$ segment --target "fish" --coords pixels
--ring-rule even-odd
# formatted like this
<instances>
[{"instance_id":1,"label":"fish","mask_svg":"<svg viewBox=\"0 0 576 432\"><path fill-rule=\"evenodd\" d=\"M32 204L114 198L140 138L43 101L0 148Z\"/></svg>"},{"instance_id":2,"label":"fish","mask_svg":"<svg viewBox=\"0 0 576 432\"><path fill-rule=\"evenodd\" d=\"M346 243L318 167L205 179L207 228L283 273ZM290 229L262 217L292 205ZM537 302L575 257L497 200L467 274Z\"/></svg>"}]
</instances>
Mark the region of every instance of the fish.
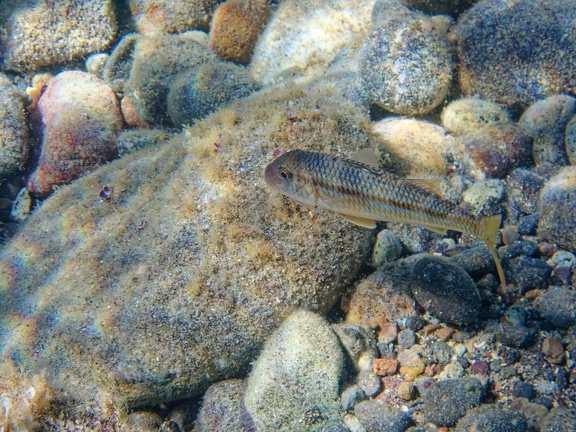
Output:
<instances>
[{"instance_id":1,"label":"fish","mask_svg":"<svg viewBox=\"0 0 576 432\"><path fill-rule=\"evenodd\" d=\"M495 247L498 240L498 232L501 222L501 215L479 217L443 198L439 181L432 179L417 179L400 177L388 171L378 168L375 152L360 152L356 158L349 159L321 153L299 150L293 150L280 155L267 166L264 173L265 182L274 190L305 206L329 210L357 225L371 229L376 228L376 221L396 222L413 224L441 234L446 234L448 230L466 233L481 239L488 247L494 260L501 285L506 288L506 281L503 269Z\"/></svg>"}]
</instances>

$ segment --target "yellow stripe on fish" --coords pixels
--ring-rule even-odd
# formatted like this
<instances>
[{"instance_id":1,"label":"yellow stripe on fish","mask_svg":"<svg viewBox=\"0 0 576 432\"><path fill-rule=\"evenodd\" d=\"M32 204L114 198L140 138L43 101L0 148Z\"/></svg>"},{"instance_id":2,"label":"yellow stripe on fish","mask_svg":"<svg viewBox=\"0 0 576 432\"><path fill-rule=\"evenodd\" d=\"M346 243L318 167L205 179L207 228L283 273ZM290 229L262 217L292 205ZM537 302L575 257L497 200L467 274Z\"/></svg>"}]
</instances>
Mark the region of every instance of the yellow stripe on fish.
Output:
<instances>
[{"instance_id":1,"label":"yellow stripe on fish","mask_svg":"<svg viewBox=\"0 0 576 432\"><path fill-rule=\"evenodd\" d=\"M376 228L376 221L383 221L415 224L436 232L444 234L449 230L463 232L477 237L486 243L494 259L502 286L506 286L504 273L498 256L495 249L501 219L501 215L477 217L452 203L438 196L439 189L433 180L421 179L405 179L386 171L376 169L365 163L320 153L295 150L283 154L266 167L265 180L275 190L307 206L318 207L333 211L355 224L368 228Z\"/></svg>"}]
</instances>

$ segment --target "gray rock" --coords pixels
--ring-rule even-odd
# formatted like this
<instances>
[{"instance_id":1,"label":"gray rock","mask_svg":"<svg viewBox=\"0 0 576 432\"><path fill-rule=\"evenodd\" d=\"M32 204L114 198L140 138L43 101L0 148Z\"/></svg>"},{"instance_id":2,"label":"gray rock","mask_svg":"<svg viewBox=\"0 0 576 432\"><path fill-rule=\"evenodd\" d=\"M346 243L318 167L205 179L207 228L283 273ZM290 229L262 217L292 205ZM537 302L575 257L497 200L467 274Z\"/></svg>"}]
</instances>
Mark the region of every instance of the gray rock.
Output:
<instances>
[{"instance_id":1,"label":"gray rock","mask_svg":"<svg viewBox=\"0 0 576 432\"><path fill-rule=\"evenodd\" d=\"M370 371L366 370L359 373L357 377L357 383L360 389L369 397L374 397L381 391L382 387L382 382L380 377Z\"/></svg>"},{"instance_id":2,"label":"gray rock","mask_svg":"<svg viewBox=\"0 0 576 432\"><path fill-rule=\"evenodd\" d=\"M377 27L365 40L359 52L360 73L365 91L372 102L389 111L397 114L416 115L428 113L440 104L447 94L453 74L454 65L452 59L451 47L444 33L434 25L431 19L420 13L406 11L387 14L382 22L375 21Z\"/></svg>"},{"instance_id":3,"label":"gray rock","mask_svg":"<svg viewBox=\"0 0 576 432\"><path fill-rule=\"evenodd\" d=\"M244 398L247 385L245 380L235 379L218 382L209 387L204 396L201 408L196 421L196 426L199 432L224 432L228 431L249 432L255 432L256 429L252 420L244 405Z\"/></svg>"},{"instance_id":4,"label":"gray rock","mask_svg":"<svg viewBox=\"0 0 576 432\"><path fill-rule=\"evenodd\" d=\"M363 390L357 385L353 385L348 387L342 392L341 396L341 400L342 408L347 411L353 409L357 402L361 401L365 398L365 394Z\"/></svg>"},{"instance_id":5,"label":"gray rock","mask_svg":"<svg viewBox=\"0 0 576 432\"><path fill-rule=\"evenodd\" d=\"M552 287L541 297L538 304L538 308L542 316L555 326L562 328L568 328L576 323L576 293L572 290L566 287Z\"/></svg>"},{"instance_id":6,"label":"gray rock","mask_svg":"<svg viewBox=\"0 0 576 432\"><path fill-rule=\"evenodd\" d=\"M506 311L504 315L508 322L514 324L524 326L526 322L526 310L520 305L511 305Z\"/></svg>"},{"instance_id":7,"label":"gray rock","mask_svg":"<svg viewBox=\"0 0 576 432\"><path fill-rule=\"evenodd\" d=\"M558 165L566 165L568 161L565 149L564 138L564 133L567 123L576 113L576 98L566 95L555 95L532 104L522 115L519 121L520 125L523 129L533 140L533 144L532 155L536 164L547 163Z\"/></svg>"},{"instance_id":8,"label":"gray rock","mask_svg":"<svg viewBox=\"0 0 576 432\"><path fill-rule=\"evenodd\" d=\"M566 432L573 432L576 424L576 410L573 408L564 408L558 407L551 410L539 423L540 429L543 431Z\"/></svg>"},{"instance_id":9,"label":"gray rock","mask_svg":"<svg viewBox=\"0 0 576 432\"><path fill-rule=\"evenodd\" d=\"M496 339L505 345L512 347L519 348L526 346L534 338L534 331L524 326L510 323L500 323L495 332Z\"/></svg>"},{"instance_id":10,"label":"gray rock","mask_svg":"<svg viewBox=\"0 0 576 432\"><path fill-rule=\"evenodd\" d=\"M454 430L456 432L470 432L474 431L491 432L524 432L528 430L527 422L523 414L521 413L504 410L492 405L485 405L473 409L468 412L465 417L460 420Z\"/></svg>"},{"instance_id":11,"label":"gray rock","mask_svg":"<svg viewBox=\"0 0 576 432\"><path fill-rule=\"evenodd\" d=\"M523 235L532 235L535 233L540 217L540 213L533 213L522 218L519 223L517 228L518 234Z\"/></svg>"},{"instance_id":12,"label":"gray rock","mask_svg":"<svg viewBox=\"0 0 576 432\"><path fill-rule=\"evenodd\" d=\"M453 426L460 418L464 416L469 409L478 406L483 396L482 386L479 380L475 378L465 378L463 379L450 379L436 382L425 390L422 397L423 403L423 409L427 420L439 426Z\"/></svg>"},{"instance_id":13,"label":"gray rock","mask_svg":"<svg viewBox=\"0 0 576 432\"><path fill-rule=\"evenodd\" d=\"M407 349L408 349L416 343L416 337L415 333L411 330L407 329L401 331L398 335L398 343L402 348Z\"/></svg>"},{"instance_id":14,"label":"gray rock","mask_svg":"<svg viewBox=\"0 0 576 432\"><path fill-rule=\"evenodd\" d=\"M494 260L487 246L485 244L468 248L448 258L450 262L465 270L469 274L475 278L479 278L495 270L496 269Z\"/></svg>"},{"instance_id":15,"label":"gray rock","mask_svg":"<svg viewBox=\"0 0 576 432\"><path fill-rule=\"evenodd\" d=\"M506 180L506 194L514 206L524 213L529 214L534 213L537 209L540 192L545 183L546 179L527 168L518 168L510 173Z\"/></svg>"},{"instance_id":16,"label":"gray rock","mask_svg":"<svg viewBox=\"0 0 576 432\"><path fill-rule=\"evenodd\" d=\"M484 99L508 105L518 104L525 107L536 101L552 95L573 92L576 87L576 78L572 72L571 59L576 56L576 30L573 25L576 4L574 0L551 0L544 2L537 0L530 0L511 2L504 0L486 0L477 2L469 11L460 17L458 24L454 31L457 40L459 64L459 82L463 95L478 95ZM561 39L564 49L563 55L559 55L558 43ZM538 58L537 62L526 63L526 58ZM507 67L501 66L504 61Z\"/></svg>"},{"instance_id":17,"label":"gray rock","mask_svg":"<svg viewBox=\"0 0 576 432\"><path fill-rule=\"evenodd\" d=\"M565 149L569 163L572 165L576 165L576 116L573 116L566 126L564 139L565 143Z\"/></svg>"},{"instance_id":18,"label":"gray rock","mask_svg":"<svg viewBox=\"0 0 576 432\"><path fill-rule=\"evenodd\" d=\"M412 294L419 304L431 313L446 322L459 325L471 323L478 313L480 306L480 295L474 280L463 270L442 257L424 256L413 265L411 277L411 288Z\"/></svg>"},{"instance_id":19,"label":"gray rock","mask_svg":"<svg viewBox=\"0 0 576 432\"><path fill-rule=\"evenodd\" d=\"M539 205L539 212L541 215L538 228L538 235L544 239L552 243L556 243L563 248L571 252L576 252L576 166L568 166L559 171L558 174L551 178L542 190Z\"/></svg>"},{"instance_id":20,"label":"gray rock","mask_svg":"<svg viewBox=\"0 0 576 432\"><path fill-rule=\"evenodd\" d=\"M340 420L341 408L339 401L339 382L344 364L344 357L337 337L324 320L315 314L303 311L298 311L291 315L271 337L254 365L253 370L249 378L244 403L258 429L270 430L308 431L317 429L324 424Z\"/></svg>"},{"instance_id":21,"label":"gray rock","mask_svg":"<svg viewBox=\"0 0 576 432\"><path fill-rule=\"evenodd\" d=\"M515 285L522 294L533 288L543 289L547 287L552 268L540 259L522 256L509 260L506 265L507 270L506 274L509 281Z\"/></svg>"},{"instance_id":22,"label":"gray rock","mask_svg":"<svg viewBox=\"0 0 576 432\"><path fill-rule=\"evenodd\" d=\"M376 357L377 353L376 340L373 330L366 325L354 324L335 324L331 327L337 335L344 349L350 363L355 367L357 371L371 370L372 363L372 359Z\"/></svg>"},{"instance_id":23,"label":"gray rock","mask_svg":"<svg viewBox=\"0 0 576 432\"><path fill-rule=\"evenodd\" d=\"M396 234L387 228L378 233L372 255L372 266L377 267L381 266L382 264L392 262L400 257L403 249L400 240Z\"/></svg>"},{"instance_id":24,"label":"gray rock","mask_svg":"<svg viewBox=\"0 0 576 432\"><path fill-rule=\"evenodd\" d=\"M410 416L395 407L387 405L377 401L363 401L355 406L354 413L367 432L403 432L410 427L413 422Z\"/></svg>"},{"instance_id":25,"label":"gray rock","mask_svg":"<svg viewBox=\"0 0 576 432\"><path fill-rule=\"evenodd\" d=\"M521 397L526 399L531 400L535 397L536 393L535 392L534 387L531 383L527 382L517 382L514 386L512 393L515 397Z\"/></svg>"}]
</instances>

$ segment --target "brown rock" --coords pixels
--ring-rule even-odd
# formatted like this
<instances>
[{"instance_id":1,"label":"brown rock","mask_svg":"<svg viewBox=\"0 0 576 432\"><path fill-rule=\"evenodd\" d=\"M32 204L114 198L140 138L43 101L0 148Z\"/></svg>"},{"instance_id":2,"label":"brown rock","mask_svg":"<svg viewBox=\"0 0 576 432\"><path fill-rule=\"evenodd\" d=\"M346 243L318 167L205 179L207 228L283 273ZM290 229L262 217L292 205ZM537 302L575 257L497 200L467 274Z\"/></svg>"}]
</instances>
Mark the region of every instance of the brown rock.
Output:
<instances>
[{"instance_id":1,"label":"brown rock","mask_svg":"<svg viewBox=\"0 0 576 432\"><path fill-rule=\"evenodd\" d=\"M399 397L405 400L409 400L413 399L416 394L416 388L413 383L405 381L398 386L397 392Z\"/></svg>"},{"instance_id":2,"label":"brown rock","mask_svg":"<svg viewBox=\"0 0 576 432\"><path fill-rule=\"evenodd\" d=\"M398 328L395 322L388 322L383 325L378 335L378 343L383 343L388 344L393 342L396 340L398 333Z\"/></svg>"},{"instance_id":3,"label":"brown rock","mask_svg":"<svg viewBox=\"0 0 576 432\"><path fill-rule=\"evenodd\" d=\"M561 364L564 360L564 349L562 343L558 340L552 337L548 337L543 340L542 347L542 351L549 359L552 363L557 364Z\"/></svg>"},{"instance_id":4,"label":"brown rock","mask_svg":"<svg viewBox=\"0 0 576 432\"><path fill-rule=\"evenodd\" d=\"M394 359L375 358L372 363L373 367L373 372L377 375L382 376L386 376L393 375L397 371L398 365L398 361Z\"/></svg>"},{"instance_id":5,"label":"brown rock","mask_svg":"<svg viewBox=\"0 0 576 432\"><path fill-rule=\"evenodd\" d=\"M268 6L264 0L228 0L219 6L214 15L209 35L210 39L209 45L222 59L236 63L245 64L249 62L258 36L267 22L269 14Z\"/></svg>"}]
</instances>

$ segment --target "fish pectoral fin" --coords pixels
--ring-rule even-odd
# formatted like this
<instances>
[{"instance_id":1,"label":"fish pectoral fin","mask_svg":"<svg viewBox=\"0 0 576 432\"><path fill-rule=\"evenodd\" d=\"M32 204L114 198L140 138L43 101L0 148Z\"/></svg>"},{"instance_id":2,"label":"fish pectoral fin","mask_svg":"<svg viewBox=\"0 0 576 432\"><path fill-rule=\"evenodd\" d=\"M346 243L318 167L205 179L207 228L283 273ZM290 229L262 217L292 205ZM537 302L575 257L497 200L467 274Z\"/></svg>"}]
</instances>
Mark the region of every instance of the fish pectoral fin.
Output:
<instances>
[{"instance_id":1,"label":"fish pectoral fin","mask_svg":"<svg viewBox=\"0 0 576 432\"><path fill-rule=\"evenodd\" d=\"M354 161L364 164L371 168L378 170L379 166L378 161L379 161L379 157L375 150L370 148L366 148L358 151L351 159Z\"/></svg>"},{"instance_id":2,"label":"fish pectoral fin","mask_svg":"<svg viewBox=\"0 0 576 432\"><path fill-rule=\"evenodd\" d=\"M373 220L354 216L346 215L347 214L335 213L337 214L343 218L355 224L366 228L373 229L376 227L376 222Z\"/></svg>"},{"instance_id":3,"label":"fish pectoral fin","mask_svg":"<svg viewBox=\"0 0 576 432\"><path fill-rule=\"evenodd\" d=\"M441 183L437 179L421 178L405 178L406 181L439 197L443 198L444 196Z\"/></svg>"},{"instance_id":4,"label":"fish pectoral fin","mask_svg":"<svg viewBox=\"0 0 576 432\"><path fill-rule=\"evenodd\" d=\"M445 235L447 234L447 229L433 226L418 224L421 226L426 229L440 234Z\"/></svg>"}]
</instances>

